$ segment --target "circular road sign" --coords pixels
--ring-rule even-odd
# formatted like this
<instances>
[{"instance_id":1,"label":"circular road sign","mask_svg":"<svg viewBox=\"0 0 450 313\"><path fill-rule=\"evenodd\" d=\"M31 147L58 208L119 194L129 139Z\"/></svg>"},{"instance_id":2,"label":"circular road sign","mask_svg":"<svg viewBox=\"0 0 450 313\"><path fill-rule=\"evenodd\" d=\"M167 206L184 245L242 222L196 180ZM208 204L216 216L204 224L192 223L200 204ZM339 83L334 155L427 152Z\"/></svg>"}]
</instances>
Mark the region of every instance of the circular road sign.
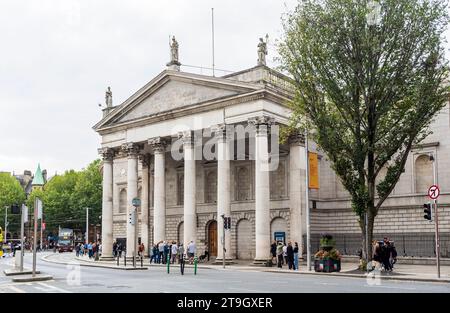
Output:
<instances>
[{"instance_id":1,"label":"circular road sign","mask_svg":"<svg viewBox=\"0 0 450 313\"><path fill-rule=\"evenodd\" d=\"M431 199L435 200L439 197L440 193L440 190L438 186L436 185L432 185L428 190L428 195Z\"/></svg>"}]
</instances>

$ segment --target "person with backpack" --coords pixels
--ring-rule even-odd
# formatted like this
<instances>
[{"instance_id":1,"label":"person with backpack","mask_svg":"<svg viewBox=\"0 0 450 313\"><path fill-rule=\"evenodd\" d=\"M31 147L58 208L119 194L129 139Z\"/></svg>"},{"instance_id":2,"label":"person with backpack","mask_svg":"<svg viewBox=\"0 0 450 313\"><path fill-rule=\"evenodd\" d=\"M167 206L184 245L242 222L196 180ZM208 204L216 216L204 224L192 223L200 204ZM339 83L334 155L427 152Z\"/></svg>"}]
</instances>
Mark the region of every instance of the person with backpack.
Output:
<instances>
[{"instance_id":1,"label":"person with backpack","mask_svg":"<svg viewBox=\"0 0 450 313\"><path fill-rule=\"evenodd\" d=\"M283 260L283 244L280 242L278 242L276 253L277 253L278 263L278 268L282 268Z\"/></svg>"}]
</instances>

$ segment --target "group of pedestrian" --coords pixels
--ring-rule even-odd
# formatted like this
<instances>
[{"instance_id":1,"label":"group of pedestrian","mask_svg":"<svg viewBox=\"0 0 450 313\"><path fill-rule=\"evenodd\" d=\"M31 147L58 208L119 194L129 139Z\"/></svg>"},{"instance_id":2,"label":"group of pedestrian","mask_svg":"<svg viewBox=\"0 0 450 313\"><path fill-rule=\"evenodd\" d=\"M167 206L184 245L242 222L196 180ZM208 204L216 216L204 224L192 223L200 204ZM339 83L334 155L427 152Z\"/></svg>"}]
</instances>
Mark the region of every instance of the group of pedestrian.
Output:
<instances>
[{"instance_id":1,"label":"group of pedestrian","mask_svg":"<svg viewBox=\"0 0 450 313\"><path fill-rule=\"evenodd\" d=\"M97 260L101 254L101 244L98 240L98 242L91 242L83 244L82 243L78 243L75 247L76 257L82 256L87 256L91 259L93 258Z\"/></svg>"},{"instance_id":2,"label":"group of pedestrian","mask_svg":"<svg viewBox=\"0 0 450 313\"><path fill-rule=\"evenodd\" d=\"M122 254L125 250L123 245L122 244L122 243L114 241L113 244L113 254L114 258L118 257L121 258L122 256Z\"/></svg>"},{"instance_id":3,"label":"group of pedestrian","mask_svg":"<svg viewBox=\"0 0 450 313\"><path fill-rule=\"evenodd\" d=\"M192 240L188 245L186 251L182 243L178 245L176 241L169 242L167 241L160 241L152 246L149 250L150 263L167 264L168 260L171 264L175 264L176 262L181 263L185 256L186 253L190 264L192 264L194 257L196 253L196 245Z\"/></svg>"},{"instance_id":4,"label":"group of pedestrian","mask_svg":"<svg viewBox=\"0 0 450 313\"><path fill-rule=\"evenodd\" d=\"M389 240L386 236L382 241L373 240L372 246L373 252L372 259L375 265L373 269L377 269L382 270L382 269L387 272L392 272L395 264L397 260L397 252L393 242Z\"/></svg>"},{"instance_id":5,"label":"group of pedestrian","mask_svg":"<svg viewBox=\"0 0 450 313\"><path fill-rule=\"evenodd\" d=\"M287 245L281 241L276 241L274 240L271 245L271 250L270 250L272 258L272 264L277 264L278 268L282 268L284 264L287 264L290 270L299 270L298 260L299 262L299 247L296 241L293 246L290 240Z\"/></svg>"}]
</instances>

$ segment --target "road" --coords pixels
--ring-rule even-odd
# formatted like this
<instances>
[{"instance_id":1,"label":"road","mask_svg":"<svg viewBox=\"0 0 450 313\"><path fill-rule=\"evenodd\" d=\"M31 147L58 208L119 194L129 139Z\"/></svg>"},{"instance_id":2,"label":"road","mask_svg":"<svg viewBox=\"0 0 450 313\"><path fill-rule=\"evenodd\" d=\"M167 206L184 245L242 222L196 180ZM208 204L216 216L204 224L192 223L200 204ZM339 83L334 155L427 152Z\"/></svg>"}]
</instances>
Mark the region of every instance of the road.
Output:
<instances>
[{"instance_id":1,"label":"road","mask_svg":"<svg viewBox=\"0 0 450 313\"><path fill-rule=\"evenodd\" d=\"M54 279L50 281L27 283L12 283L10 277L4 276L3 270L12 267L12 259L0 259L0 293L100 293L120 293L129 292L142 293L146 292L155 293L220 293L258 293L349 292L362 293L387 292L392 293L425 292L429 293L450 292L450 284L403 281L381 281L379 285L370 285L365 279L357 278L307 275L261 272L257 269L253 270L217 269L200 269L195 276L192 268L186 268L185 275L181 275L178 267L173 267L171 273L167 275L166 268L160 267L151 267L147 270L137 271L129 271L49 263L40 259L47 253L39 253L38 258L38 270L44 273L53 275ZM26 268L31 268L32 259L30 254L26 254L24 262Z\"/></svg>"}]
</instances>

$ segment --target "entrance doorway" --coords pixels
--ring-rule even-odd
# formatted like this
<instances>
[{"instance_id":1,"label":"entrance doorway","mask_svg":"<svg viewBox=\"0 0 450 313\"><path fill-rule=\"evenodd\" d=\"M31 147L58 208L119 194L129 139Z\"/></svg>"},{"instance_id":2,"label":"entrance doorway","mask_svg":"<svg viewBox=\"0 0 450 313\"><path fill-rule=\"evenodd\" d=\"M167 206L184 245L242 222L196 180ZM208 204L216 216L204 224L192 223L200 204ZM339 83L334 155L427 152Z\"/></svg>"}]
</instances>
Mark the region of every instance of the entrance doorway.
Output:
<instances>
[{"instance_id":1,"label":"entrance doorway","mask_svg":"<svg viewBox=\"0 0 450 313\"><path fill-rule=\"evenodd\" d=\"M208 226L208 247L210 256L212 256L216 257L217 255L217 222L215 221L211 221Z\"/></svg>"}]
</instances>

